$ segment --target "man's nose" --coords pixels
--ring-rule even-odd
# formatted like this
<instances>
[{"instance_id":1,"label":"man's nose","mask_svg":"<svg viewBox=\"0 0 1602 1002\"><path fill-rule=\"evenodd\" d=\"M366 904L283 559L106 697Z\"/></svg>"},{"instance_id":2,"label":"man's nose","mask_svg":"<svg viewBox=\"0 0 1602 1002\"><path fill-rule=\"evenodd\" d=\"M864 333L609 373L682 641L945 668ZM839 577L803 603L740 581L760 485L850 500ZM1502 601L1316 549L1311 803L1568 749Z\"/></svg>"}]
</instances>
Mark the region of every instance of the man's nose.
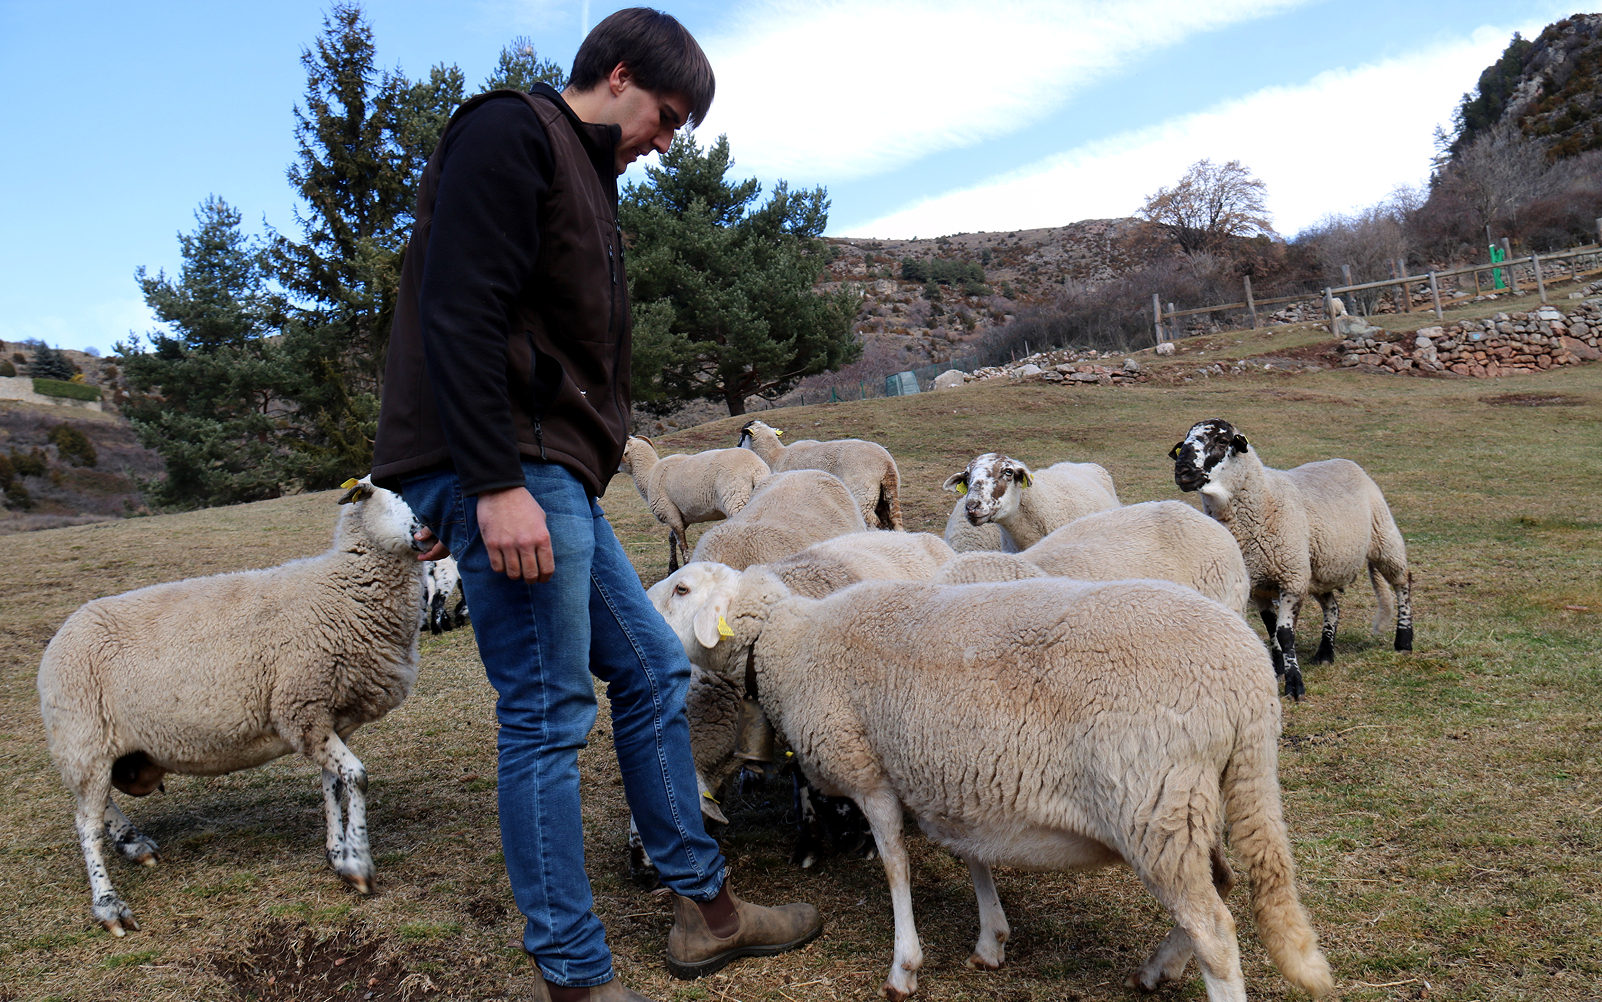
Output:
<instances>
[{"instance_id":1,"label":"man's nose","mask_svg":"<svg viewBox=\"0 0 1602 1002\"><path fill-rule=\"evenodd\" d=\"M663 128L654 138L652 144L659 154L664 154L669 150L674 136L674 130Z\"/></svg>"}]
</instances>

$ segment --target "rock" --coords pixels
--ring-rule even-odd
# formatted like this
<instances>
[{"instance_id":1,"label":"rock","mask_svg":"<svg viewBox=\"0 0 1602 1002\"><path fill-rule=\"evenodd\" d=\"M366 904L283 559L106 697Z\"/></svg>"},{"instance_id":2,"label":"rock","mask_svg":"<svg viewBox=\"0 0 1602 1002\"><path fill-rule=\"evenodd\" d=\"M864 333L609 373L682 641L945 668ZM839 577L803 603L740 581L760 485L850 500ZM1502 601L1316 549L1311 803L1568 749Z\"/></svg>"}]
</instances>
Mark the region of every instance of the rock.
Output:
<instances>
[{"instance_id":1,"label":"rock","mask_svg":"<svg viewBox=\"0 0 1602 1002\"><path fill-rule=\"evenodd\" d=\"M1583 341L1571 336L1564 336L1559 339L1564 350L1582 360L1591 361L1602 360L1602 352Z\"/></svg>"},{"instance_id":2,"label":"rock","mask_svg":"<svg viewBox=\"0 0 1602 1002\"><path fill-rule=\"evenodd\" d=\"M1561 312L1551 307L1543 307L1536 312L1536 317L1541 320L1546 321L1562 320L1563 316Z\"/></svg>"},{"instance_id":3,"label":"rock","mask_svg":"<svg viewBox=\"0 0 1602 1002\"><path fill-rule=\"evenodd\" d=\"M1360 338L1371 332L1381 329L1368 323L1366 319L1360 316L1342 315L1335 318L1333 333L1337 336Z\"/></svg>"},{"instance_id":4,"label":"rock","mask_svg":"<svg viewBox=\"0 0 1602 1002\"><path fill-rule=\"evenodd\" d=\"M1158 356L1174 356L1176 348L1173 342L1164 342L1156 345L1155 351Z\"/></svg>"},{"instance_id":5,"label":"rock","mask_svg":"<svg viewBox=\"0 0 1602 1002\"><path fill-rule=\"evenodd\" d=\"M1138 361L1132 358L1125 358L1123 361L1123 371L1129 373L1138 373L1142 370Z\"/></svg>"},{"instance_id":6,"label":"rock","mask_svg":"<svg viewBox=\"0 0 1602 1002\"><path fill-rule=\"evenodd\" d=\"M1013 370L1012 374L1014 378L1022 378L1037 375L1043 371L1041 367L1032 363L1028 363Z\"/></svg>"},{"instance_id":7,"label":"rock","mask_svg":"<svg viewBox=\"0 0 1602 1002\"><path fill-rule=\"evenodd\" d=\"M1414 333L1420 347L1434 339L1445 335L1445 327L1437 326L1420 329Z\"/></svg>"},{"instance_id":8,"label":"rock","mask_svg":"<svg viewBox=\"0 0 1602 1002\"><path fill-rule=\"evenodd\" d=\"M959 370L951 369L937 375L932 386L936 390L962 386L968 377L966 373Z\"/></svg>"}]
</instances>

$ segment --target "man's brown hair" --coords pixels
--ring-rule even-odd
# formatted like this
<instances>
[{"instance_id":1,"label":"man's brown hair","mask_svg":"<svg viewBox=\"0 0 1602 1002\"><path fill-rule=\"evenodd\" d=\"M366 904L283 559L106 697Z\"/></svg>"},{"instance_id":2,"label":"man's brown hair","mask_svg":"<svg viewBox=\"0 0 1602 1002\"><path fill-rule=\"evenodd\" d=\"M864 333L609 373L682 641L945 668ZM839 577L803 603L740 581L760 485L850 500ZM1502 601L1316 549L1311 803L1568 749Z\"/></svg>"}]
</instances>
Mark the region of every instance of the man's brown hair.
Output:
<instances>
[{"instance_id":1,"label":"man's brown hair","mask_svg":"<svg viewBox=\"0 0 1602 1002\"><path fill-rule=\"evenodd\" d=\"M648 7L619 10L605 18L590 31L576 54L570 77L570 87L585 92L608 78L619 62L625 64L638 85L651 92L682 95L690 105L689 123L698 127L711 106L715 89L715 78L709 62L693 36L672 16Z\"/></svg>"}]
</instances>

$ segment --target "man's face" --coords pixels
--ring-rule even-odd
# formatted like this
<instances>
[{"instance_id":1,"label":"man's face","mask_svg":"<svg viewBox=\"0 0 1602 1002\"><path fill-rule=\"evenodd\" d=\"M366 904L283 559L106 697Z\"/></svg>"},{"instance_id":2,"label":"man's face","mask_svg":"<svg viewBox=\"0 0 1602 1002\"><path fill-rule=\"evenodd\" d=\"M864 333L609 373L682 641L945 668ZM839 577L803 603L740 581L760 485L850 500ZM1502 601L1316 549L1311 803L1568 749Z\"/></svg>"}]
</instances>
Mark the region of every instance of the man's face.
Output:
<instances>
[{"instance_id":1,"label":"man's face","mask_svg":"<svg viewBox=\"0 0 1602 1002\"><path fill-rule=\"evenodd\" d=\"M618 91L611 108L610 123L620 125L621 136L615 152L615 169L620 176L637 158L653 152L665 153L671 144L676 129L686 122L690 105L683 95L654 92L634 85L632 79L626 76L624 86Z\"/></svg>"}]
</instances>

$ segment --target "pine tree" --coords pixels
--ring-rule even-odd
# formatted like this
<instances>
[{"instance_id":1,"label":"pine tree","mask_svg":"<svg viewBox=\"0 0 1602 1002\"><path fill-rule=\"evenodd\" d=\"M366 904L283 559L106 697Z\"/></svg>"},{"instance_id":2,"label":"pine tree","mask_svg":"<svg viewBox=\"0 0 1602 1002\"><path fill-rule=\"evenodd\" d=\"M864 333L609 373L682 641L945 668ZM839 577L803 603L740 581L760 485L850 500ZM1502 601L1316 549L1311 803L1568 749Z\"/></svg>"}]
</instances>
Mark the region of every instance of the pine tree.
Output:
<instances>
[{"instance_id":1,"label":"pine tree","mask_svg":"<svg viewBox=\"0 0 1602 1002\"><path fill-rule=\"evenodd\" d=\"M28 373L31 377L61 380L70 380L76 373L76 367L62 352L41 341L25 342L29 349Z\"/></svg>"},{"instance_id":2,"label":"pine tree","mask_svg":"<svg viewBox=\"0 0 1602 1002\"><path fill-rule=\"evenodd\" d=\"M850 329L858 298L849 294L820 295L812 289L827 260L827 246L820 238L826 226L829 203L824 188L794 193L780 180L766 203L753 207L761 189L754 178L735 184L725 178L733 163L725 136L704 151L687 135L680 135L657 167L647 167L648 182L626 188L620 218L633 246L629 268L634 306L634 398L650 409L664 410L681 400L703 397L723 399L731 415L744 414L746 397L782 395L801 378L855 361L862 348Z\"/></svg>"},{"instance_id":3,"label":"pine tree","mask_svg":"<svg viewBox=\"0 0 1602 1002\"><path fill-rule=\"evenodd\" d=\"M213 195L197 209L195 232L178 235L183 264L176 279L135 271L147 304L167 329L150 332L148 351L137 336L115 347L131 392L123 408L141 442L164 457L167 477L147 485L147 496L156 505L183 508L236 503L278 496L303 484L295 398L305 378L269 336L283 324L287 302L272 290L268 257L260 242L240 232L241 214Z\"/></svg>"},{"instance_id":4,"label":"pine tree","mask_svg":"<svg viewBox=\"0 0 1602 1002\"><path fill-rule=\"evenodd\" d=\"M528 92L538 83L545 83L560 91L567 87L568 77L559 64L551 60L539 58L531 40L526 36L517 36L501 49L497 66L485 82L484 90L511 89Z\"/></svg>"}]
</instances>

